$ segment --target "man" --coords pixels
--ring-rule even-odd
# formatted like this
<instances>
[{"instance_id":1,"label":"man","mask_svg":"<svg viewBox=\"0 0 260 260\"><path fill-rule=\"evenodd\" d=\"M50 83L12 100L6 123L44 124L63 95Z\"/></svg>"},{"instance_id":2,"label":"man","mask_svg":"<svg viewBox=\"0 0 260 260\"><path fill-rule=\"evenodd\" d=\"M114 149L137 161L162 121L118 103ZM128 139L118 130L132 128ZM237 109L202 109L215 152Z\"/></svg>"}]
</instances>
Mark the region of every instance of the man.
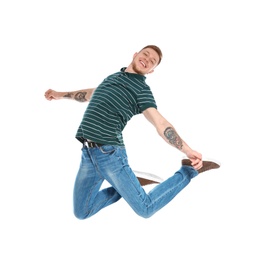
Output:
<instances>
[{"instance_id":1,"label":"man","mask_svg":"<svg viewBox=\"0 0 260 260\"><path fill-rule=\"evenodd\" d=\"M44 93L47 100L72 99L82 102L89 102L75 137L83 144L81 162L75 182L73 198L74 202L74 213L77 218L82 219L89 218L105 207L114 203L122 197L138 215L144 218L149 218L173 199L190 181L194 177L204 171L219 168L220 165L212 161L202 161L202 155L189 147L187 143L180 137L173 125L169 122L159 113L154 97L150 88L145 82L146 74L152 73L161 62L162 54L161 50L155 45L148 45L133 55L132 61L128 66L109 76L96 88L67 92L59 92L49 89ZM122 132L128 121L135 115L142 113L153 126L164 141L188 157L182 160L182 166L174 175L160 183L147 193L142 187L143 183L138 179L129 165L123 139ZM101 190L100 188L105 179L112 185Z\"/></svg>"}]
</instances>

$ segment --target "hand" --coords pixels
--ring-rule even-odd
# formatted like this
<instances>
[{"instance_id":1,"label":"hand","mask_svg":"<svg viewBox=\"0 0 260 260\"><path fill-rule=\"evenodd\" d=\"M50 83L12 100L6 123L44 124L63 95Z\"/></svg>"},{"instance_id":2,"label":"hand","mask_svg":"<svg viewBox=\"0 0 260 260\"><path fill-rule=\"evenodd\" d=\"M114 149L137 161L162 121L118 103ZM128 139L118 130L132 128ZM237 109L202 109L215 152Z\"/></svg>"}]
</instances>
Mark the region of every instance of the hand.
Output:
<instances>
[{"instance_id":1,"label":"hand","mask_svg":"<svg viewBox=\"0 0 260 260\"><path fill-rule=\"evenodd\" d=\"M190 150L190 151L186 153L187 157L190 159L191 163L192 166L197 170L198 170L203 167L202 155L196 151L192 150Z\"/></svg>"},{"instance_id":2,"label":"hand","mask_svg":"<svg viewBox=\"0 0 260 260\"><path fill-rule=\"evenodd\" d=\"M61 99L63 97L61 92L57 92L51 89L50 89L46 91L45 94L45 98L50 101L54 99L55 100Z\"/></svg>"}]
</instances>

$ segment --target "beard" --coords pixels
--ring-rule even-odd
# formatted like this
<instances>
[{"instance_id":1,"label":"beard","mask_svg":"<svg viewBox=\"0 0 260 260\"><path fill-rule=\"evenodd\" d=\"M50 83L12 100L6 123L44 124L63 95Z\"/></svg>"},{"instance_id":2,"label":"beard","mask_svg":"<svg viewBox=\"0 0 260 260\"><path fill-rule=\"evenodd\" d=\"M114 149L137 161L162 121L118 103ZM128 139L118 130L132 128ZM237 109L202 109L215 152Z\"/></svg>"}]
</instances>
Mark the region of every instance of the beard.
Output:
<instances>
[{"instance_id":1,"label":"beard","mask_svg":"<svg viewBox=\"0 0 260 260\"><path fill-rule=\"evenodd\" d=\"M134 63L134 59L132 63L132 68L134 72L138 74L145 75L143 71L139 69L135 62Z\"/></svg>"}]
</instances>

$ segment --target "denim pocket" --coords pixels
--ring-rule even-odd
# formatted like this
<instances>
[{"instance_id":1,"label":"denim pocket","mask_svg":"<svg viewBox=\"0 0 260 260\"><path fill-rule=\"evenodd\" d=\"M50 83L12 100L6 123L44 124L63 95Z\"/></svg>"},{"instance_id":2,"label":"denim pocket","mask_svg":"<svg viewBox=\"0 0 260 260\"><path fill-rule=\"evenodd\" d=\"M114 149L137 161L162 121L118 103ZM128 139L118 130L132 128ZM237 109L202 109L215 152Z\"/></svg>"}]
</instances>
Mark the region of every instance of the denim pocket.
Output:
<instances>
[{"instance_id":1,"label":"denim pocket","mask_svg":"<svg viewBox=\"0 0 260 260\"><path fill-rule=\"evenodd\" d=\"M104 145L100 147L99 146L100 151L104 154L112 154L116 151L116 147L111 145Z\"/></svg>"}]
</instances>

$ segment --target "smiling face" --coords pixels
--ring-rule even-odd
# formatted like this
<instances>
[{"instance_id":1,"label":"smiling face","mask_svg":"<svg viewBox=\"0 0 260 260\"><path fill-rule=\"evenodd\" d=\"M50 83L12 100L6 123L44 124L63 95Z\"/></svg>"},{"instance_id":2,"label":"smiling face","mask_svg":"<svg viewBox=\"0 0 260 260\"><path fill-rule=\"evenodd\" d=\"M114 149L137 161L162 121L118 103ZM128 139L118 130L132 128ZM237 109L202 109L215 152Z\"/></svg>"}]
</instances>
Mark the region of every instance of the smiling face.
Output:
<instances>
[{"instance_id":1,"label":"smiling face","mask_svg":"<svg viewBox=\"0 0 260 260\"><path fill-rule=\"evenodd\" d=\"M134 54L134 55L133 59L131 63L128 67L126 71L135 73L143 75L150 73L152 73L157 65L159 64L159 56L157 52L151 48L147 48L143 49L139 52Z\"/></svg>"}]
</instances>

